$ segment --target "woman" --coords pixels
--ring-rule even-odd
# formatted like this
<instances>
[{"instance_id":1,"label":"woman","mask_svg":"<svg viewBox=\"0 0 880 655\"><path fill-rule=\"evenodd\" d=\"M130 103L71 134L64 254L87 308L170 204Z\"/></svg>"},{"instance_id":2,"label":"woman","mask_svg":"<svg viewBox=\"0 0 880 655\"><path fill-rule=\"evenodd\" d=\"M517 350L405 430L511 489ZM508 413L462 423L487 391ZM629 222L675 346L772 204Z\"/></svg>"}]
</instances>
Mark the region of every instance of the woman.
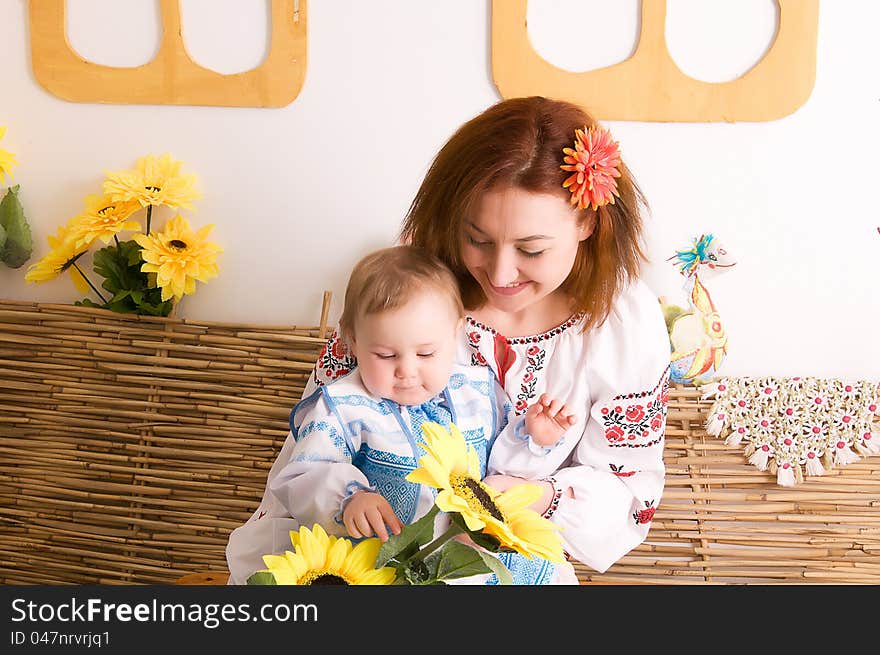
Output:
<instances>
[{"instance_id":1,"label":"woman","mask_svg":"<svg viewBox=\"0 0 880 655\"><path fill-rule=\"evenodd\" d=\"M519 475L492 475L486 480L500 490L525 482L541 484L545 492L533 507L559 525L568 555L601 573L645 539L664 485L663 442L668 394L669 342L658 300L638 277L645 258L641 245L644 198L609 134L578 106L541 97L503 100L464 124L440 150L420 187L403 224L401 239L434 253L455 272L468 313L459 345L459 361L491 366L520 414L545 392L569 406L580 419L563 437L578 443L553 476L531 481L525 468ZM322 354L307 391L349 371L357 362L342 350L335 334ZM496 444L513 463L533 445L527 440Z\"/></svg>"}]
</instances>

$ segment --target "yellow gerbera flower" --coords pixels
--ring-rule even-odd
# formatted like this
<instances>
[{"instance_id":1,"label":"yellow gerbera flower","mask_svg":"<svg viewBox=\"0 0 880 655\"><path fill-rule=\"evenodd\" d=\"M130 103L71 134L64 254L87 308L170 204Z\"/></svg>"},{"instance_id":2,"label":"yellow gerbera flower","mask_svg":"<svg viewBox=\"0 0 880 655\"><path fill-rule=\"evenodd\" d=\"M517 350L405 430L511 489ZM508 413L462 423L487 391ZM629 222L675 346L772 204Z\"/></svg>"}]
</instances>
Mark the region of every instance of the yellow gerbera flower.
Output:
<instances>
[{"instance_id":1,"label":"yellow gerbera flower","mask_svg":"<svg viewBox=\"0 0 880 655\"><path fill-rule=\"evenodd\" d=\"M47 282L56 278L65 271L69 272L75 286L80 292L85 293L89 292L89 285L78 268L73 265L87 251L88 246L76 246L78 235L67 226L61 226L55 236L48 236L50 251L39 261L28 269L24 279L28 282L39 283Z\"/></svg>"},{"instance_id":2,"label":"yellow gerbera flower","mask_svg":"<svg viewBox=\"0 0 880 655\"><path fill-rule=\"evenodd\" d=\"M107 172L107 178L103 186L105 195L115 202L136 201L143 207L164 205L169 207L193 209L191 202L200 197L200 193L195 189L196 175L180 175L181 162L173 160L170 154L166 153L160 157L149 155L138 160L135 170Z\"/></svg>"},{"instance_id":3,"label":"yellow gerbera flower","mask_svg":"<svg viewBox=\"0 0 880 655\"><path fill-rule=\"evenodd\" d=\"M0 147L0 181L5 181L5 177L13 178L11 171L13 167L18 165L14 155ZM5 127L0 127L0 139L2 139L6 132L7 128Z\"/></svg>"},{"instance_id":4,"label":"yellow gerbera flower","mask_svg":"<svg viewBox=\"0 0 880 655\"><path fill-rule=\"evenodd\" d=\"M90 246L96 239L100 239L104 244L109 244L110 240L119 232L125 230L141 230L140 222L128 219L136 210L140 209L140 205L137 201L116 202L105 196L90 194L84 199L85 211L71 220L71 229L78 233L76 245Z\"/></svg>"},{"instance_id":5,"label":"yellow gerbera flower","mask_svg":"<svg viewBox=\"0 0 880 655\"><path fill-rule=\"evenodd\" d=\"M223 250L218 244L206 241L207 235L214 226L209 225L194 233L187 221L180 214L167 223L163 232L146 235L134 235L134 240L143 247L142 256L145 262L140 269L145 273L157 273L156 284L162 289L161 300L165 301L173 297L178 301L186 294L194 294L196 281L205 282L218 275L219 270L216 261L216 255Z\"/></svg>"},{"instance_id":6,"label":"yellow gerbera flower","mask_svg":"<svg viewBox=\"0 0 880 655\"><path fill-rule=\"evenodd\" d=\"M440 489L434 502L440 510L451 513L459 513L469 529L475 531L480 530L497 538L502 545L530 557L538 556L553 561L564 561L561 543L557 533L558 527L528 507L541 495L541 489L536 485L520 485L502 493L482 483L478 457L474 449L468 446L460 430L452 423L448 432L437 423L423 423L425 455L419 459L419 468L407 475L406 480Z\"/></svg>"},{"instance_id":7,"label":"yellow gerbera flower","mask_svg":"<svg viewBox=\"0 0 880 655\"><path fill-rule=\"evenodd\" d=\"M264 555L263 560L279 585L389 585L394 581L396 574L394 568L386 567L375 569L374 564L382 542L375 538L363 540L355 546L347 539L330 536L317 524L310 530L304 526L290 534L294 552L286 551L284 555Z\"/></svg>"}]
</instances>

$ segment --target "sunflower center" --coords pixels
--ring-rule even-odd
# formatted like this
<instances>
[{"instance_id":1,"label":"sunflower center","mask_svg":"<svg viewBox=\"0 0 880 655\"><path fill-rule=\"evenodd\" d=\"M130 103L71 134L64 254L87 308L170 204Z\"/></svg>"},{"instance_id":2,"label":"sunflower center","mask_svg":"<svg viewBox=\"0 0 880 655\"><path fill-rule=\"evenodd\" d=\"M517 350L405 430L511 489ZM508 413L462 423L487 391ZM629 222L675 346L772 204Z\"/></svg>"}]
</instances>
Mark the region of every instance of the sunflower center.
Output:
<instances>
[{"instance_id":1,"label":"sunflower center","mask_svg":"<svg viewBox=\"0 0 880 655\"><path fill-rule=\"evenodd\" d=\"M458 496L464 499L472 510L478 511L489 515L499 521L504 522L504 516L493 501L485 485L478 481L468 476L460 475L453 475L450 480L453 488Z\"/></svg>"},{"instance_id":2,"label":"sunflower center","mask_svg":"<svg viewBox=\"0 0 880 655\"><path fill-rule=\"evenodd\" d=\"M333 585L350 586L348 581L342 577L325 571L309 571L301 580L301 585Z\"/></svg>"},{"instance_id":3,"label":"sunflower center","mask_svg":"<svg viewBox=\"0 0 880 655\"><path fill-rule=\"evenodd\" d=\"M178 239L173 239L168 242L168 246L178 251L183 251L188 247L186 242Z\"/></svg>"}]
</instances>

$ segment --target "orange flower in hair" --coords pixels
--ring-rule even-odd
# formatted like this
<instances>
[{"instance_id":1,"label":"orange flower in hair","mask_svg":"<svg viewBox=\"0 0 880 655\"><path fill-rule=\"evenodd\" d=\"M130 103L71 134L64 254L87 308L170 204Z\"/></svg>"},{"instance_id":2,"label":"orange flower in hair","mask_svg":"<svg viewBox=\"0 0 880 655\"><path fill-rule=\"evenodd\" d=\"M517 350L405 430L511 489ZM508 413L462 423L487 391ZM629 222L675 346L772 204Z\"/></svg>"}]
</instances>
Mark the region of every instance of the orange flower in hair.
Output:
<instances>
[{"instance_id":1,"label":"orange flower in hair","mask_svg":"<svg viewBox=\"0 0 880 655\"><path fill-rule=\"evenodd\" d=\"M563 183L563 188L571 188L571 204L576 204L579 209L590 207L594 210L606 204L615 204L614 196L619 195L615 178L620 176L619 166L620 160L619 144L612 139L609 131L599 126L582 129L576 129L574 148L564 148L564 164L559 168L573 173Z\"/></svg>"}]
</instances>

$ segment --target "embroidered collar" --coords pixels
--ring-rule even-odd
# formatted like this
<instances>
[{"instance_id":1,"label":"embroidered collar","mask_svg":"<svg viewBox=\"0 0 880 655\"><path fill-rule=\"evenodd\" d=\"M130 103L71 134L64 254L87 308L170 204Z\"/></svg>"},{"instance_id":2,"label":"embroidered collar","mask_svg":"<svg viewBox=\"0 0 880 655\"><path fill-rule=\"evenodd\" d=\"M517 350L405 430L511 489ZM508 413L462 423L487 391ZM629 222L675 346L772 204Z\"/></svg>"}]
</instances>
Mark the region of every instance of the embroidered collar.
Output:
<instances>
[{"instance_id":1,"label":"embroidered collar","mask_svg":"<svg viewBox=\"0 0 880 655\"><path fill-rule=\"evenodd\" d=\"M535 335L509 338L504 337L509 344L525 344L534 343L552 338L561 334L582 320L585 314L581 312L572 316L561 324L544 332ZM495 329L476 320L468 315L466 319L468 323L482 330L490 332L493 336L499 334Z\"/></svg>"}]
</instances>

